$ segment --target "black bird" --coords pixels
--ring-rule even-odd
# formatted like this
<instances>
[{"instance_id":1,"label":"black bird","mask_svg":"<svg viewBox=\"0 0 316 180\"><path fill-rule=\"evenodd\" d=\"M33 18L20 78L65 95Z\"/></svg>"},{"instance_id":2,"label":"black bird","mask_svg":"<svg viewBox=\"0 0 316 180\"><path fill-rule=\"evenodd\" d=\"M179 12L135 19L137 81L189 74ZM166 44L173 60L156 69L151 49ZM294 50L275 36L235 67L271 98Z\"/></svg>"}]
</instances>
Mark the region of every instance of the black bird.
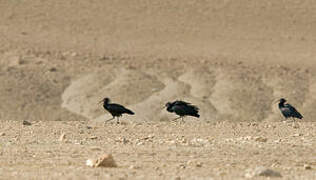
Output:
<instances>
[{"instance_id":1,"label":"black bird","mask_svg":"<svg viewBox=\"0 0 316 180\"><path fill-rule=\"evenodd\" d=\"M104 121L107 122L114 119L116 117L117 117L117 121L118 125L120 123L119 118L119 117L123 115L122 114L126 113L127 114L134 115L135 113L130 110L119 104L110 103L110 99L109 98L105 98L99 102L103 102L103 105L104 109L108 111L113 117L111 119Z\"/></svg>"},{"instance_id":2,"label":"black bird","mask_svg":"<svg viewBox=\"0 0 316 180\"><path fill-rule=\"evenodd\" d=\"M193 116L198 118L201 116L198 114L199 108L195 106L190 104L190 103L178 100L177 100L173 102L167 102L165 106L166 108L167 106L167 111L172 113L173 112L180 116L180 117L173 119L176 120L182 117L182 121L184 121L184 116Z\"/></svg>"},{"instance_id":3,"label":"black bird","mask_svg":"<svg viewBox=\"0 0 316 180\"><path fill-rule=\"evenodd\" d=\"M279 108L281 112L286 119L289 118L293 118L294 122L295 120L295 118L302 119L303 117L292 105L288 104L284 98L281 98L279 101Z\"/></svg>"}]
</instances>

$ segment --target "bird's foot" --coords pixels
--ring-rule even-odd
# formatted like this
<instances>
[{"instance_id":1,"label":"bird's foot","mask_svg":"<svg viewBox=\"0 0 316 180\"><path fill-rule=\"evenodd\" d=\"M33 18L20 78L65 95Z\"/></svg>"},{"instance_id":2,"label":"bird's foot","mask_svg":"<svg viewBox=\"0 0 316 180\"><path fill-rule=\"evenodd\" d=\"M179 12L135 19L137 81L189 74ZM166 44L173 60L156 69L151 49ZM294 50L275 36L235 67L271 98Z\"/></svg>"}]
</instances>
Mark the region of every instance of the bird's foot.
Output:
<instances>
[{"instance_id":1,"label":"bird's foot","mask_svg":"<svg viewBox=\"0 0 316 180\"><path fill-rule=\"evenodd\" d=\"M289 123L293 123L293 120L289 119L286 119L281 122L288 124Z\"/></svg>"},{"instance_id":2,"label":"bird's foot","mask_svg":"<svg viewBox=\"0 0 316 180\"><path fill-rule=\"evenodd\" d=\"M294 121L293 121L291 126L296 129L298 129L300 127L298 123Z\"/></svg>"},{"instance_id":3,"label":"bird's foot","mask_svg":"<svg viewBox=\"0 0 316 180\"><path fill-rule=\"evenodd\" d=\"M184 124L185 122L186 121L182 118L180 122L180 124Z\"/></svg>"}]
</instances>

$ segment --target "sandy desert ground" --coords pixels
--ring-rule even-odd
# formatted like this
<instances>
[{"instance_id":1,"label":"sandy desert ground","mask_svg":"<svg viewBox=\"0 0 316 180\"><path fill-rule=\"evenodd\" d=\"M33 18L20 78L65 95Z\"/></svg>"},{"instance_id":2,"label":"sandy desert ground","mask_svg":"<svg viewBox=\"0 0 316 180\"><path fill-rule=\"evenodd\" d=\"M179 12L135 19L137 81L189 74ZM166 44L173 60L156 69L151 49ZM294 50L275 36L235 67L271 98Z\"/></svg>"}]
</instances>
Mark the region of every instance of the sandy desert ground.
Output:
<instances>
[{"instance_id":1,"label":"sandy desert ground","mask_svg":"<svg viewBox=\"0 0 316 180\"><path fill-rule=\"evenodd\" d=\"M0 179L183 179L244 179L256 167L262 166L279 172L284 179L316 179L316 142L315 135L316 81L315 76L316 58L316 3L311 0L280 1L214 0L210 1L198 0L187 1L175 0L150 1L146 0L125 1L121 0L76 0L58 1L57 0L0 1L0 104ZM169 121L176 116L162 109L165 103L177 99L189 101L200 107L200 119L186 117L186 123L182 124ZM136 116L123 116L121 125L102 123L111 116L97 103L104 97L109 97L114 101L125 105L136 112ZM294 124L284 121L274 101L284 96L304 115L304 119ZM92 168L85 165L86 159L99 156L111 152L119 168ZM67 136L63 142L58 140L63 132ZM30 126L22 125L23 120L31 122ZM266 177L253 177L261 180Z\"/></svg>"}]
</instances>

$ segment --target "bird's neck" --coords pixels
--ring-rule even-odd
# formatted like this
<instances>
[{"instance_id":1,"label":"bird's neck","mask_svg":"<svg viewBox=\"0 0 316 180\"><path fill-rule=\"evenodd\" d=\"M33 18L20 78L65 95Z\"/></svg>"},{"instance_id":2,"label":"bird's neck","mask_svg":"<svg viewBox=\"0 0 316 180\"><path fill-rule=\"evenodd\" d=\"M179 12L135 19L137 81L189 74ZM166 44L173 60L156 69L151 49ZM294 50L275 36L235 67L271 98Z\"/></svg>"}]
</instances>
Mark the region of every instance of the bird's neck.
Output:
<instances>
[{"instance_id":1,"label":"bird's neck","mask_svg":"<svg viewBox=\"0 0 316 180\"><path fill-rule=\"evenodd\" d=\"M172 107L173 106L168 106L167 109L168 112L173 112Z\"/></svg>"},{"instance_id":2,"label":"bird's neck","mask_svg":"<svg viewBox=\"0 0 316 180\"><path fill-rule=\"evenodd\" d=\"M104 101L103 106L105 109L108 105L108 102Z\"/></svg>"},{"instance_id":3,"label":"bird's neck","mask_svg":"<svg viewBox=\"0 0 316 180\"><path fill-rule=\"evenodd\" d=\"M279 108L284 107L284 102L280 103L282 102L279 103Z\"/></svg>"}]
</instances>

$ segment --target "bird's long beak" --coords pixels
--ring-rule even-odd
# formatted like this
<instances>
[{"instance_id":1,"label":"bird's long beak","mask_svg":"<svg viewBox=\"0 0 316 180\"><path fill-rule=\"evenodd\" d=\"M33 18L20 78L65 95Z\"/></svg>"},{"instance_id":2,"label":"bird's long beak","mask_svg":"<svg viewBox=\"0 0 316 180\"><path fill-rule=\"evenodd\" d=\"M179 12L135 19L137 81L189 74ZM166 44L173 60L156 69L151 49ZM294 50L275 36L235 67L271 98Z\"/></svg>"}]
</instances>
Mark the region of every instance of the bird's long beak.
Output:
<instances>
[{"instance_id":1,"label":"bird's long beak","mask_svg":"<svg viewBox=\"0 0 316 180\"><path fill-rule=\"evenodd\" d=\"M97 103L99 104L103 102L104 101L102 100Z\"/></svg>"},{"instance_id":2,"label":"bird's long beak","mask_svg":"<svg viewBox=\"0 0 316 180\"><path fill-rule=\"evenodd\" d=\"M276 98L275 101L274 99L272 103L274 104L278 102L279 102L280 98Z\"/></svg>"}]
</instances>

